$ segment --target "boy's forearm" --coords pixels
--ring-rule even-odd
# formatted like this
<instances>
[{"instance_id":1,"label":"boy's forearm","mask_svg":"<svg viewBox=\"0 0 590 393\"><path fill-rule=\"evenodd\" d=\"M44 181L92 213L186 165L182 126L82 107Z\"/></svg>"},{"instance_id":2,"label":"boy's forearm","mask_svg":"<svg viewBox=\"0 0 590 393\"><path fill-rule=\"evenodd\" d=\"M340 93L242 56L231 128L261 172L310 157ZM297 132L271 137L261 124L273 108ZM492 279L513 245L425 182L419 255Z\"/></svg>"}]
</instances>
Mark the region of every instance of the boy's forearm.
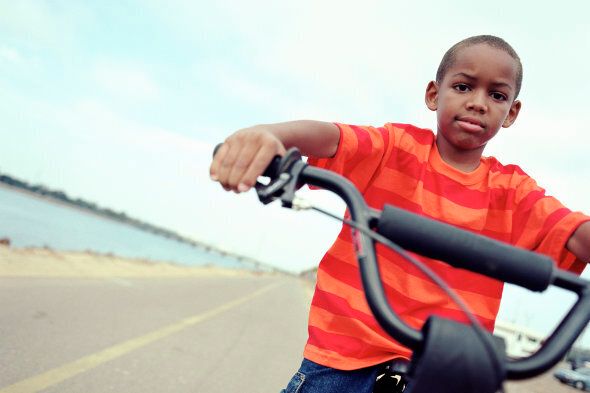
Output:
<instances>
[{"instance_id":1,"label":"boy's forearm","mask_svg":"<svg viewBox=\"0 0 590 393\"><path fill-rule=\"evenodd\" d=\"M323 158L332 157L335 155L338 145L340 136L340 132L337 126L333 123L310 120L299 120L265 125L283 144L285 148L296 147L306 156L313 156Z\"/></svg>"},{"instance_id":2,"label":"boy's forearm","mask_svg":"<svg viewBox=\"0 0 590 393\"><path fill-rule=\"evenodd\" d=\"M590 220L580 225L570 238L567 243L566 248L571 252L579 259L584 262L590 263Z\"/></svg>"}]
</instances>

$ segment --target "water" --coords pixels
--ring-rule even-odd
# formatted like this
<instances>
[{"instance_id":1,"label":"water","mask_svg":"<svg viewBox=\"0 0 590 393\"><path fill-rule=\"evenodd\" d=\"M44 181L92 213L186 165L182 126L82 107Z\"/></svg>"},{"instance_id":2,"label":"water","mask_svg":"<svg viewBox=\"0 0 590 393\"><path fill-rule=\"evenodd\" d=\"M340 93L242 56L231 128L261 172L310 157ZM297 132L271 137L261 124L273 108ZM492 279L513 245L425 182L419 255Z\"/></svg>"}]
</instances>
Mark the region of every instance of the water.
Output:
<instances>
[{"instance_id":1,"label":"water","mask_svg":"<svg viewBox=\"0 0 590 393\"><path fill-rule=\"evenodd\" d=\"M90 250L101 253L111 253L123 257L138 258L156 261L166 261L186 265L211 265L228 268L248 268L249 266L233 258L149 233L130 226L77 209L65 206L0 186L0 238L8 237L14 247L48 247L58 250L81 251Z\"/></svg>"}]
</instances>

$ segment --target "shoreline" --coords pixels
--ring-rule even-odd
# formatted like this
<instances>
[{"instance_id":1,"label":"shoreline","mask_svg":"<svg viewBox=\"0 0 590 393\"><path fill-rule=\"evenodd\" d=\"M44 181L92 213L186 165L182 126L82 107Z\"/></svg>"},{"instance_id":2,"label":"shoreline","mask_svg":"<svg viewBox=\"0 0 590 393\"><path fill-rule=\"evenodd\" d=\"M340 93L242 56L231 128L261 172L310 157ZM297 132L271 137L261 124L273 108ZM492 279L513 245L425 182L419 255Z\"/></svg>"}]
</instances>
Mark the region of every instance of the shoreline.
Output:
<instances>
[{"instance_id":1,"label":"shoreline","mask_svg":"<svg viewBox=\"0 0 590 393\"><path fill-rule=\"evenodd\" d=\"M124 226L173 242L177 242L181 244L189 246L201 251L218 254L224 257L229 257L250 265L257 264L267 267L269 266L259 261L254 260L249 257L233 253L210 244L203 243L198 241L173 232L176 237L167 236L164 232L155 232L144 227L135 225L131 222L117 219L117 218L101 213L95 210L85 208L74 203L70 203L50 196L45 196L22 187L14 186L0 181L0 189L18 193L24 196L33 198L38 201L51 204L58 207L62 207L66 209L72 209L78 213L81 213L93 218L97 218L107 222ZM144 223L167 232L167 229L158 227L148 223ZM0 238L5 236L0 233Z\"/></svg>"},{"instance_id":2,"label":"shoreline","mask_svg":"<svg viewBox=\"0 0 590 393\"><path fill-rule=\"evenodd\" d=\"M71 278L139 278L216 276L239 277L268 275L272 274L211 266L187 266L164 261L158 262L147 260L121 257L110 254L101 254L90 251L59 251L48 248L17 248L0 245L0 278L16 277Z\"/></svg>"},{"instance_id":3,"label":"shoreline","mask_svg":"<svg viewBox=\"0 0 590 393\"><path fill-rule=\"evenodd\" d=\"M54 205L67 208L73 209L81 213L107 220L111 222L122 223L122 222L101 214L97 212L82 207L74 204L68 203L64 201L37 193L23 188L7 184L7 183L0 182L0 189L5 189L12 192L16 192L26 196L31 197L39 201L47 202Z\"/></svg>"},{"instance_id":4,"label":"shoreline","mask_svg":"<svg viewBox=\"0 0 590 393\"><path fill-rule=\"evenodd\" d=\"M92 217L101 219L111 223L114 223L131 227L146 233L176 241L189 245L193 247L202 249L204 248L213 249L212 247L202 244L197 241L188 239L173 239L168 237L161 233L156 233L146 229L127 221L121 220L95 210L83 207L75 203L71 203L51 196L47 196L24 188L0 182L0 187L12 192L16 192L26 196L31 197L39 201L46 202L57 206L75 210L77 212L85 214Z\"/></svg>"}]
</instances>

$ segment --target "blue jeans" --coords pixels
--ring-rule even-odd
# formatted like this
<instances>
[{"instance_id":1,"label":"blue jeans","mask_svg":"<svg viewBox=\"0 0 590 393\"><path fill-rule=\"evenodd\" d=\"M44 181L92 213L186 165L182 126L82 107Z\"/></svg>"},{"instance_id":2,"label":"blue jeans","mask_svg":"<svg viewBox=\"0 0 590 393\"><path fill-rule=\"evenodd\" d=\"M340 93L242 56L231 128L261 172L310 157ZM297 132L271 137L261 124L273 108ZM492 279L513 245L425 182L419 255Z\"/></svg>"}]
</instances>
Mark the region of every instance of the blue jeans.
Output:
<instances>
[{"instance_id":1,"label":"blue jeans","mask_svg":"<svg viewBox=\"0 0 590 393\"><path fill-rule=\"evenodd\" d=\"M281 393L372 393L378 370L378 366L375 366L357 370L345 371L335 369L323 366L308 360L304 359L298 371L290 381L286 389L282 389Z\"/></svg>"}]
</instances>

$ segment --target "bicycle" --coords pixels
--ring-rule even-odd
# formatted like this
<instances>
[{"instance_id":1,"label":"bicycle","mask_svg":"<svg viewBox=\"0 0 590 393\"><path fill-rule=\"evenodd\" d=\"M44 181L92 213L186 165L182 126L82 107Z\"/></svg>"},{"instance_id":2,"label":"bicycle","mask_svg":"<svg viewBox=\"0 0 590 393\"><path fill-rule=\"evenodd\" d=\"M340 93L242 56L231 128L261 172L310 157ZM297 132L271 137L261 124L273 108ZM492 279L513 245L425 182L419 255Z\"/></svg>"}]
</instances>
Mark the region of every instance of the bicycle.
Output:
<instances>
[{"instance_id":1,"label":"bicycle","mask_svg":"<svg viewBox=\"0 0 590 393\"><path fill-rule=\"evenodd\" d=\"M498 391L506 379L516 380L529 378L545 372L561 360L590 320L590 282L571 273L556 268L550 257L519 248L387 205L381 212L368 207L360 193L350 181L332 172L309 166L303 162L297 149L292 148L282 157L275 157L263 174L271 180L268 184L257 183L255 187L260 201L265 204L280 199L283 207L297 209L311 208L335 217L322 209L305 205L294 194L304 183L336 193L346 204L351 219L342 219L351 228L365 295L370 308L378 322L386 332L399 342L413 350L413 355L409 365L407 393L437 392L442 393L470 392L491 393ZM552 285L576 293L579 297L554 331L533 355L517 360L508 359L505 354L502 339L486 331L452 290L430 270L407 254L406 250L493 278L541 293ZM376 258L375 242L381 242L415 265L449 295L467 316L471 326L436 316L429 317L420 331L410 327L395 314L385 295Z\"/></svg>"}]
</instances>

